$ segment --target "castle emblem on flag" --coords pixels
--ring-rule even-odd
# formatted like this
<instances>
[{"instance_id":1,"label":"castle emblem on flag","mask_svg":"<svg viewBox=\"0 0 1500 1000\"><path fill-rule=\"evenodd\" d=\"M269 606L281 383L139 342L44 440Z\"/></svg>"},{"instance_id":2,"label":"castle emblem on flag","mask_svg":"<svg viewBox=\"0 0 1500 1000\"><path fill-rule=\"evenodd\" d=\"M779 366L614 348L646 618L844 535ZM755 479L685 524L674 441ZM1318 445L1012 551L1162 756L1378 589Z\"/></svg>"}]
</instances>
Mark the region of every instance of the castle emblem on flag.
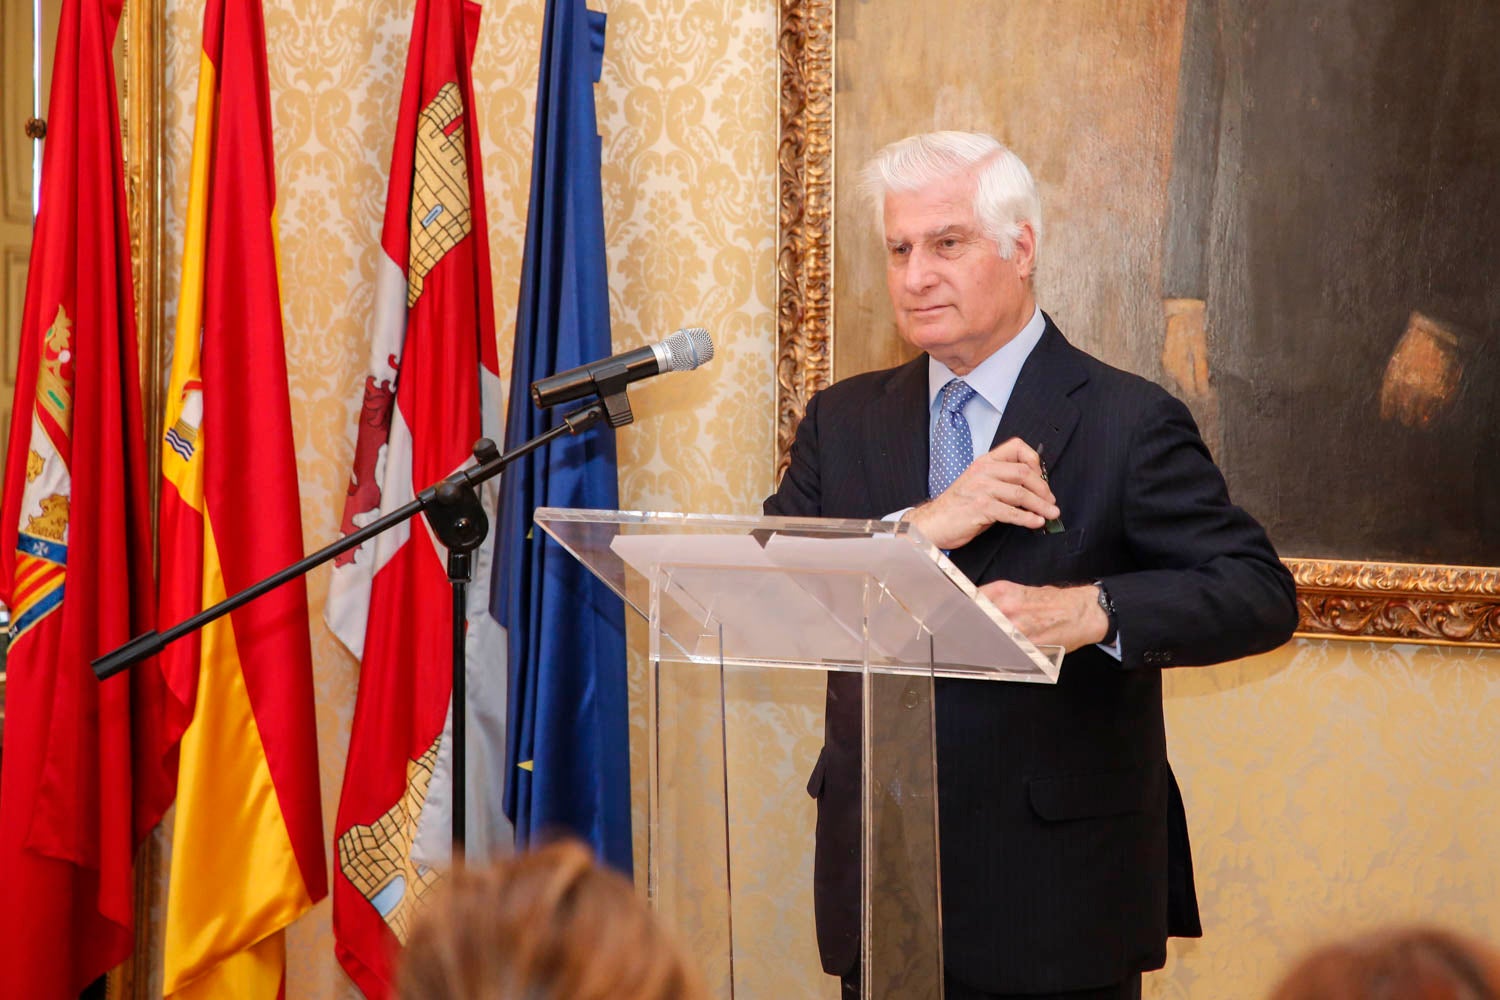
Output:
<instances>
[{"instance_id":1,"label":"castle emblem on flag","mask_svg":"<svg viewBox=\"0 0 1500 1000\"><path fill-rule=\"evenodd\" d=\"M437 754L438 740L434 740L419 759L407 762L407 791L395 805L372 824L352 826L338 841L337 847L340 870L377 911L401 944L405 945L410 922L420 901L439 879L438 871L411 861L411 850Z\"/></svg>"},{"instance_id":2,"label":"castle emblem on flag","mask_svg":"<svg viewBox=\"0 0 1500 1000\"><path fill-rule=\"evenodd\" d=\"M49 436L67 436L71 433L72 413L73 357L71 350L71 322L60 305L54 322L44 336L35 397L39 417L43 417L44 427L50 421L56 428L48 427Z\"/></svg>"},{"instance_id":3,"label":"castle emblem on flag","mask_svg":"<svg viewBox=\"0 0 1500 1000\"><path fill-rule=\"evenodd\" d=\"M414 181L411 206L411 238L408 271L408 306L413 305L421 294L425 278L446 253L465 238L472 228L467 171L464 148L464 113L459 87L450 81L442 87L429 105L420 113L414 157Z\"/></svg>"}]
</instances>

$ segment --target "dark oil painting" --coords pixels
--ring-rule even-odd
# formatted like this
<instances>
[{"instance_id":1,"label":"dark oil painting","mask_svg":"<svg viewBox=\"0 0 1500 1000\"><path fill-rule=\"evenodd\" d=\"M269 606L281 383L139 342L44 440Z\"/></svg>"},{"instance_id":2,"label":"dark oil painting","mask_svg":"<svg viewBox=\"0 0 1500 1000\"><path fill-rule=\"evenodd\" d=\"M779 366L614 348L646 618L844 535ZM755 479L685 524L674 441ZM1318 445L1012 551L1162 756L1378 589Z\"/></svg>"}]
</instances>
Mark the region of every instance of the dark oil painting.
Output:
<instances>
[{"instance_id":1,"label":"dark oil painting","mask_svg":"<svg viewBox=\"0 0 1500 1000\"><path fill-rule=\"evenodd\" d=\"M930 128L971 128L994 133L1028 161L1043 193L1044 217L1038 299L1070 339L1110 362L1159 381L1188 402L1238 501L1264 522L1283 556L1500 567L1500 70L1500 3L1484 0L1128 0L1104 6L1060 0L925 0L926 43L911 47L912 5L894 0L840 0L837 9L834 375L895 363L905 357L885 305L878 240L854 191L857 168L880 144Z\"/></svg>"}]
</instances>

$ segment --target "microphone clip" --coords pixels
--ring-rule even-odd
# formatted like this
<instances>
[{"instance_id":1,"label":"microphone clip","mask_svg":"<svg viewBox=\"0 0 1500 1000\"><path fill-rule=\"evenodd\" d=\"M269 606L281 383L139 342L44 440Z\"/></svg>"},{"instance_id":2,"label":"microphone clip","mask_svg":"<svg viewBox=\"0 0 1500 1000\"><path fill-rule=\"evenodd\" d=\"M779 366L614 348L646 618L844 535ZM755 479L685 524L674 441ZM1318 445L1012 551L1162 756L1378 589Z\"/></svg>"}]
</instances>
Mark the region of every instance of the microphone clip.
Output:
<instances>
[{"instance_id":1,"label":"microphone clip","mask_svg":"<svg viewBox=\"0 0 1500 1000\"><path fill-rule=\"evenodd\" d=\"M633 416L626 389L634 377L625 363L612 362L595 370L594 378L597 396L604 405L608 422L612 428L623 427L633 422Z\"/></svg>"}]
</instances>

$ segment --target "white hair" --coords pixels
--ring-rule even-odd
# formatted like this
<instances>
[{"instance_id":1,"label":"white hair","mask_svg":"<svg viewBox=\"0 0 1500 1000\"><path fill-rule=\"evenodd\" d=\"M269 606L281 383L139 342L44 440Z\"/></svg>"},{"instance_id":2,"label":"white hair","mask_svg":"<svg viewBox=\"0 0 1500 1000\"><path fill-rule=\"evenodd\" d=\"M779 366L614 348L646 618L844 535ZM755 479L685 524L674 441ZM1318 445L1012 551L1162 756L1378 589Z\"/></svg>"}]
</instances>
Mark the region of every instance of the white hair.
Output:
<instances>
[{"instance_id":1,"label":"white hair","mask_svg":"<svg viewBox=\"0 0 1500 1000\"><path fill-rule=\"evenodd\" d=\"M976 174L973 211L986 236L997 243L1001 258L1011 258L1023 224L1031 227L1035 249L1039 250L1041 231L1041 205L1034 178L1019 157L996 139L986 134L955 131L939 131L911 136L883 147L860 171L860 190L869 200L876 219L877 229L884 234L884 204L888 193L916 191L974 168Z\"/></svg>"}]
</instances>

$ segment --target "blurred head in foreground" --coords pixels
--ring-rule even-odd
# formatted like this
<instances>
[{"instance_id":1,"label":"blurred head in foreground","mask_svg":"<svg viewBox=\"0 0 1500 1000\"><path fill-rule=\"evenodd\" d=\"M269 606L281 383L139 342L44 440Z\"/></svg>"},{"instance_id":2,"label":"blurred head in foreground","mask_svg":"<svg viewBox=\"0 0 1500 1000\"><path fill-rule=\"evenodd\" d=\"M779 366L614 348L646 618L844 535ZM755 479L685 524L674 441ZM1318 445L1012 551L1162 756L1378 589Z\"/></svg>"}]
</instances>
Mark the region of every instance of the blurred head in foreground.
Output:
<instances>
[{"instance_id":1,"label":"blurred head in foreground","mask_svg":"<svg viewBox=\"0 0 1500 1000\"><path fill-rule=\"evenodd\" d=\"M670 1000L702 1000L701 986L674 943L624 877L597 864L588 849L576 841L562 841L487 867L455 869L436 891L414 924L397 974L397 995L404 1000Z\"/></svg>"},{"instance_id":2,"label":"blurred head in foreground","mask_svg":"<svg viewBox=\"0 0 1500 1000\"><path fill-rule=\"evenodd\" d=\"M1443 930L1425 927L1387 929L1346 942L1325 945L1308 954L1295 965L1272 994L1272 1000L1500 1000L1500 959L1494 951L1474 940Z\"/></svg>"}]
</instances>

